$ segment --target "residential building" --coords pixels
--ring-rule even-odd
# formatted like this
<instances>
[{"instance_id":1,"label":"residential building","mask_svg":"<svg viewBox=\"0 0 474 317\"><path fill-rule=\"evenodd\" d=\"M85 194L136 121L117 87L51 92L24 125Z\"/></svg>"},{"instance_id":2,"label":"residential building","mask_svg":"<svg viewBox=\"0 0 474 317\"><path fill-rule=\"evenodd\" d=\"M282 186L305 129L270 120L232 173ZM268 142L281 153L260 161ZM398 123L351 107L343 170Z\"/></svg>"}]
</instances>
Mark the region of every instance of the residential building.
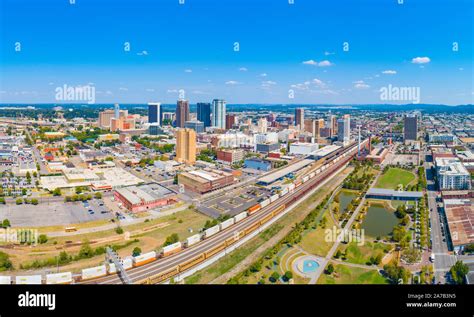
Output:
<instances>
[{"instance_id":1,"label":"residential building","mask_svg":"<svg viewBox=\"0 0 474 317\"><path fill-rule=\"evenodd\" d=\"M194 164L196 160L196 132L192 129L179 129L176 136L176 161L181 162L187 164Z\"/></svg>"}]
</instances>

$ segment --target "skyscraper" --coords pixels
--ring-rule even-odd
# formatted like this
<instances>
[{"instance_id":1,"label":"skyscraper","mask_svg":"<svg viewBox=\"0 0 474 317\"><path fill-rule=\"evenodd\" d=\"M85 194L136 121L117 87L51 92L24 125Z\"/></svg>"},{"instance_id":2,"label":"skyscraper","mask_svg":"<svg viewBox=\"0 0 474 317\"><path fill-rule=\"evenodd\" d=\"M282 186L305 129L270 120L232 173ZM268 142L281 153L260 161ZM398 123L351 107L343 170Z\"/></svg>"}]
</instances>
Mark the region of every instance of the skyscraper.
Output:
<instances>
[{"instance_id":1,"label":"skyscraper","mask_svg":"<svg viewBox=\"0 0 474 317\"><path fill-rule=\"evenodd\" d=\"M114 117L115 119L119 119L120 115L120 107L118 103L117 102L114 106Z\"/></svg>"},{"instance_id":2,"label":"skyscraper","mask_svg":"<svg viewBox=\"0 0 474 317\"><path fill-rule=\"evenodd\" d=\"M337 134L337 119L335 115L330 115L329 118L328 122L328 126L330 129L330 135L331 137Z\"/></svg>"},{"instance_id":3,"label":"skyscraper","mask_svg":"<svg viewBox=\"0 0 474 317\"><path fill-rule=\"evenodd\" d=\"M226 104L225 100L219 99L214 99L212 103L212 126L217 128L224 129L226 128L225 124L226 118Z\"/></svg>"},{"instance_id":4,"label":"skyscraper","mask_svg":"<svg viewBox=\"0 0 474 317\"><path fill-rule=\"evenodd\" d=\"M192 129L179 129L176 136L176 161L181 162L187 164L191 164L195 163L196 159L196 132Z\"/></svg>"},{"instance_id":5,"label":"skyscraper","mask_svg":"<svg viewBox=\"0 0 474 317\"><path fill-rule=\"evenodd\" d=\"M161 108L161 104L159 103L148 103L148 122L151 123L158 123L161 127L162 121Z\"/></svg>"},{"instance_id":6,"label":"skyscraper","mask_svg":"<svg viewBox=\"0 0 474 317\"><path fill-rule=\"evenodd\" d=\"M225 129L228 130L232 129L236 121L236 115L232 114L227 114L225 118Z\"/></svg>"},{"instance_id":7,"label":"skyscraper","mask_svg":"<svg viewBox=\"0 0 474 317\"><path fill-rule=\"evenodd\" d=\"M295 125L300 127L299 128L302 130L304 129L304 109L302 108L296 108L295 113Z\"/></svg>"},{"instance_id":8,"label":"skyscraper","mask_svg":"<svg viewBox=\"0 0 474 317\"><path fill-rule=\"evenodd\" d=\"M346 145L350 142L350 115L347 114L337 121L338 131L338 141L342 142L345 146Z\"/></svg>"},{"instance_id":9,"label":"skyscraper","mask_svg":"<svg viewBox=\"0 0 474 317\"><path fill-rule=\"evenodd\" d=\"M197 119L202 122L203 122L205 128L211 126L211 104L209 103L197 103Z\"/></svg>"},{"instance_id":10,"label":"skyscraper","mask_svg":"<svg viewBox=\"0 0 474 317\"><path fill-rule=\"evenodd\" d=\"M183 128L185 127L185 122L190 120L189 119L189 101L183 99L179 99L177 103L176 112L176 127Z\"/></svg>"},{"instance_id":11,"label":"skyscraper","mask_svg":"<svg viewBox=\"0 0 474 317\"><path fill-rule=\"evenodd\" d=\"M415 115L406 115L404 118L404 141L416 141L418 138L418 131L417 116Z\"/></svg>"}]
</instances>

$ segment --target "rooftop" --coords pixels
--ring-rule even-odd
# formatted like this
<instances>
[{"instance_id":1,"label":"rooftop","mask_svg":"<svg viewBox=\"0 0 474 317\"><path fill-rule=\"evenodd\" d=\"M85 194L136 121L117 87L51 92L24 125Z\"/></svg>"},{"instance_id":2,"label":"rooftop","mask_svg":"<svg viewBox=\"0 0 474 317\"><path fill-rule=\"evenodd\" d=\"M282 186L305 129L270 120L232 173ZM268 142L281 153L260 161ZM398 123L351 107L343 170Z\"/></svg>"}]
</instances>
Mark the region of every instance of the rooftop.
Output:
<instances>
[{"instance_id":1,"label":"rooftop","mask_svg":"<svg viewBox=\"0 0 474 317\"><path fill-rule=\"evenodd\" d=\"M149 203L170 195L174 193L161 185L154 183L150 183L152 184L147 184L139 186L131 186L117 189L116 191L121 195L127 199L131 204L138 204L144 202Z\"/></svg>"},{"instance_id":2,"label":"rooftop","mask_svg":"<svg viewBox=\"0 0 474 317\"><path fill-rule=\"evenodd\" d=\"M268 184L272 183L281 178L289 174L297 171L309 165L315 161L310 159L309 159L305 159L303 160L298 162L290 165L280 170L274 172L259 179L259 182Z\"/></svg>"}]
</instances>

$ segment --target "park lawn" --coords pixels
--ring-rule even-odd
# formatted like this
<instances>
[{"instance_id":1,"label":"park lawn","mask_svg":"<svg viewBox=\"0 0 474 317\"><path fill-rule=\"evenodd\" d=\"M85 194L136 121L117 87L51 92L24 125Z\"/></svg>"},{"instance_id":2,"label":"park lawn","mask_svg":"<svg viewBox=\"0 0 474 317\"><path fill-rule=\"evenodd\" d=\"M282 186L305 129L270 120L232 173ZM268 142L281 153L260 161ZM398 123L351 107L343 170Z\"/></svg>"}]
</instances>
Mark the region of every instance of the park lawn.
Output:
<instances>
[{"instance_id":1,"label":"park lawn","mask_svg":"<svg viewBox=\"0 0 474 317\"><path fill-rule=\"evenodd\" d=\"M393 189L397 189L398 185L401 184L405 187L407 185L415 181L417 177L412 172L399 168L389 168L386 173L381 176L374 187L377 188Z\"/></svg>"},{"instance_id":2,"label":"park lawn","mask_svg":"<svg viewBox=\"0 0 474 317\"><path fill-rule=\"evenodd\" d=\"M337 264L335 267L335 272L330 276L324 273L320 277L317 284L388 284L388 281L382 276L378 272L378 270L372 270L361 268L356 267L352 267L341 264Z\"/></svg>"},{"instance_id":3,"label":"park lawn","mask_svg":"<svg viewBox=\"0 0 474 317\"><path fill-rule=\"evenodd\" d=\"M305 234L299 244L303 249L309 253L320 256L324 257L328 253L334 242L333 241L329 242L324 241L326 236L325 231L327 229L331 229L335 226L334 222L332 218L329 214L330 211L326 211L323 217L326 217L327 220L325 230L319 225L316 230L312 230Z\"/></svg>"},{"instance_id":4,"label":"park lawn","mask_svg":"<svg viewBox=\"0 0 474 317\"><path fill-rule=\"evenodd\" d=\"M379 253L383 257L385 254L384 250L389 250L393 247L382 243L365 241L365 243L361 246L358 245L357 242L352 242L348 244L345 248L346 257L347 261L352 263L365 265L371 257L376 257ZM342 247L341 252L344 250Z\"/></svg>"}]
</instances>

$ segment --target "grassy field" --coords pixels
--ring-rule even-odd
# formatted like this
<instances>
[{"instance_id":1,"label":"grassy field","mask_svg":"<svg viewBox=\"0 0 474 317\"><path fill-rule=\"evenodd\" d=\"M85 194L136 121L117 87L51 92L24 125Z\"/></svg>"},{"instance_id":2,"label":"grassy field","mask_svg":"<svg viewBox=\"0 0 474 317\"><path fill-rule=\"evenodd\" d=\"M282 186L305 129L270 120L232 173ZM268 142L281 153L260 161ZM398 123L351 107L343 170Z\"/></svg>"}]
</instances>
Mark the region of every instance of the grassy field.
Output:
<instances>
[{"instance_id":1,"label":"grassy field","mask_svg":"<svg viewBox=\"0 0 474 317\"><path fill-rule=\"evenodd\" d=\"M352 242L347 245L343 245L338 249L344 253L345 251L347 261L352 263L359 264L366 264L371 257L375 257L380 254L382 257L387 253L383 251L389 251L392 247L389 245L381 243L377 243L365 241L364 245L360 246L355 242Z\"/></svg>"},{"instance_id":2,"label":"grassy field","mask_svg":"<svg viewBox=\"0 0 474 317\"><path fill-rule=\"evenodd\" d=\"M335 267L335 271L332 275L322 274L317 283L318 284L388 284L387 280L379 274L377 270L372 270L355 267L350 267L342 264L338 264L333 267Z\"/></svg>"},{"instance_id":3,"label":"grassy field","mask_svg":"<svg viewBox=\"0 0 474 317\"><path fill-rule=\"evenodd\" d=\"M304 235L299 245L306 251L311 254L318 255L324 257L328 253L334 242L325 242L325 229L318 225L317 229L311 231ZM329 211L326 211L325 216L327 222L326 227L327 229L331 229L335 226L334 222L332 218L329 214Z\"/></svg>"},{"instance_id":4,"label":"grassy field","mask_svg":"<svg viewBox=\"0 0 474 317\"><path fill-rule=\"evenodd\" d=\"M397 168L389 168L386 173L381 176L374 187L379 188L393 189L397 189L398 185L401 184L405 187L407 185L415 181L417 176L411 172L403 169Z\"/></svg>"},{"instance_id":5,"label":"grassy field","mask_svg":"<svg viewBox=\"0 0 474 317\"><path fill-rule=\"evenodd\" d=\"M143 222L123 227L124 232L130 232L130 239L137 239L140 241L126 248L119 250L118 254L122 257L131 255L133 248L137 246L141 248L143 252L149 252L160 248L167 237L173 233L177 233L182 240L198 232L209 218L190 209L186 209L175 214L152 220L147 222ZM36 260L40 260L53 258L63 251L73 255L78 253L82 243L86 240L90 243L91 247L94 248L111 244L122 244L126 242L124 234L120 235L113 230L108 230L99 232L66 237L50 238L46 244L38 245L34 247L26 246L20 246L13 249L6 249L3 251L9 254L15 268L19 268L19 263L30 263ZM61 271L69 270L76 271L82 268L97 265L104 261L104 255L100 255L85 260L81 260L61 267ZM192 228L193 232L189 232L188 228Z\"/></svg>"}]
</instances>

